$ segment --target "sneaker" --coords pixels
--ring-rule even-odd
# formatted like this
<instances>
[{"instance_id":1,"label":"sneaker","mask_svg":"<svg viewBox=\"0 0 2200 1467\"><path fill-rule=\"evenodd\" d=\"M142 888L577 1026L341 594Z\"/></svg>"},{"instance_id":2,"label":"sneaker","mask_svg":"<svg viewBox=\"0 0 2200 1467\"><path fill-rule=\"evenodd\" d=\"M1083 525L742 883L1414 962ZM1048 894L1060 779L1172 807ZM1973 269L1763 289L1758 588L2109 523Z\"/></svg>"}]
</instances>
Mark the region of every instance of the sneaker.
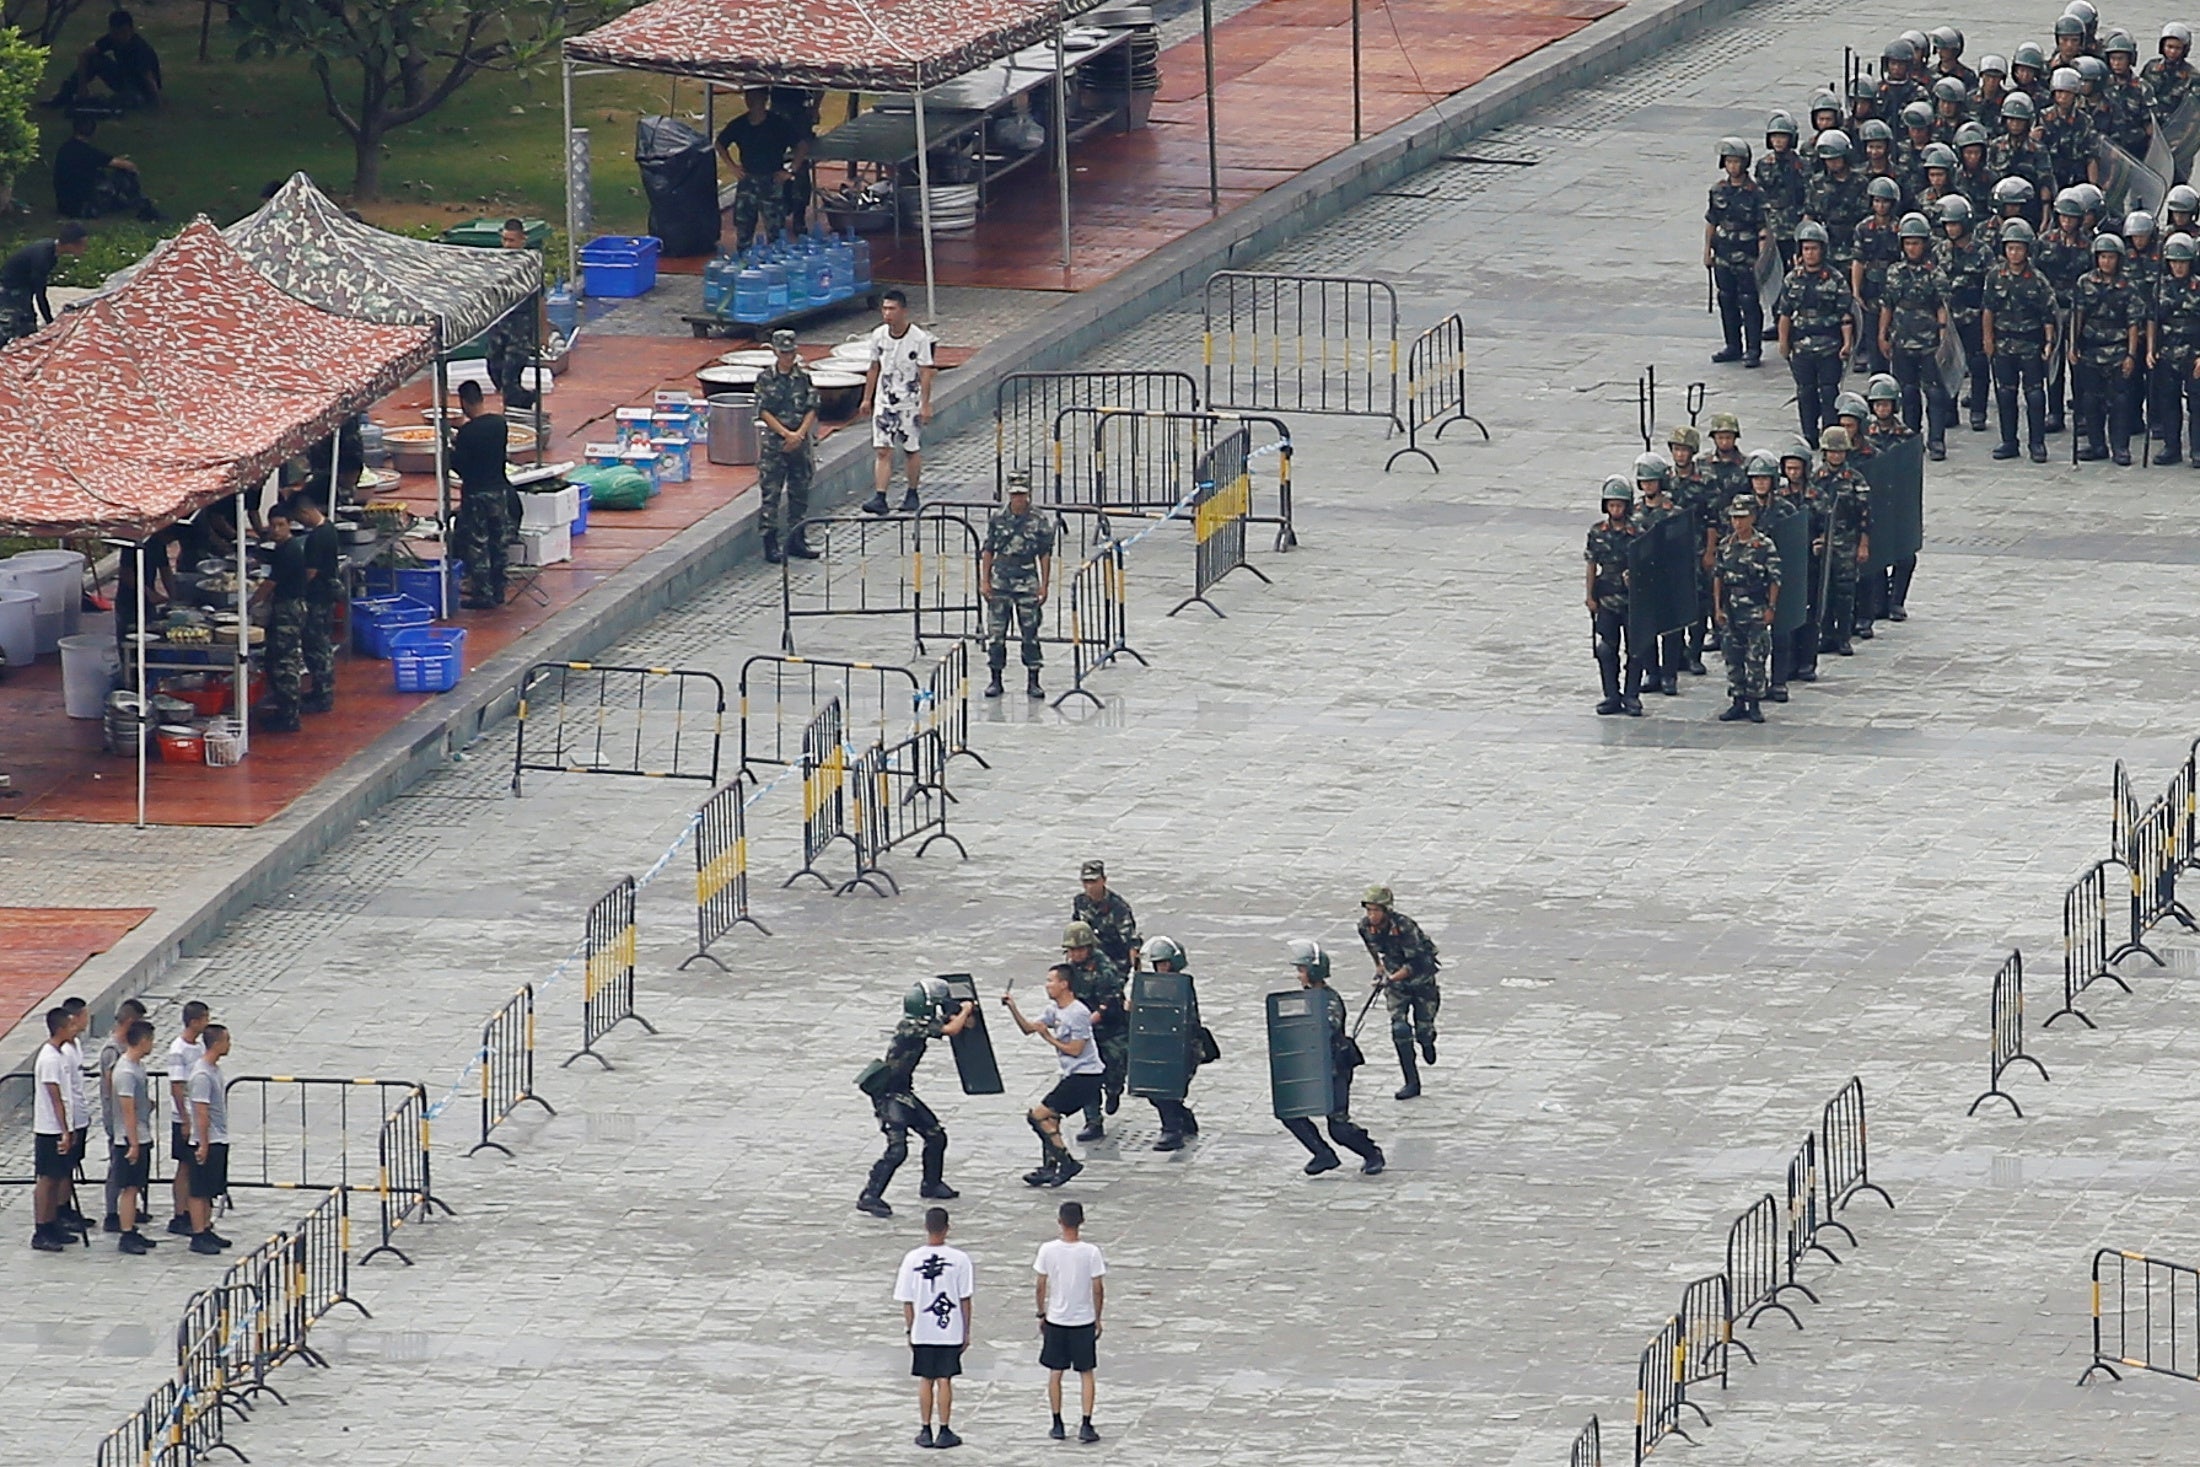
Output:
<instances>
[{"instance_id":1,"label":"sneaker","mask_svg":"<svg viewBox=\"0 0 2200 1467\"><path fill-rule=\"evenodd\" d=\"M1072 1157L1059 1162L1044 1185L1059 1187L1066 1184L1084 1169L1083 1164Z\"/></svg>"},{"instance_id":2,"label":"sneaker","mask_svg":"<svg viewBox=\"0 0 2200 1467\"><path fill-rule=\"evenodd\" d=\"M212 1239L217 1248L227 1251L232 1245L232 1241L216 1233L209 1227L204 1233L197 1235Z\"/></svg>"},{"instance_id":3,"label":"sneaker","mask_svg":"<svg viewBox=\"0 0 2200 1467\"><path fill-rule=\"evenodd\" d=\"M187 1237L192 1235L194 1230L188 1216L184 1214L177 1214L172 1216L167 1226L166 1230L170 1235Z\"/></svg>"},{"instance_id":4,"label":"sneaker","mask_svg":"<svg viewBox=\"0 0 2200 1467\"><path fill-rule=\"evenodd\" d=\"M190 1251L195 1254L206 1255L217 1255L222 1251L221 1246L210 1233L202 1233L193 1236L190 1245Z\"/></svg>"},{"instance_id":5,"label":"sneaker","mask_svg":"<svg viewBox=\"0 0 2200 1467\"><path fill-rule=\"evenodd\" d=\"M953 1200L959 1197L959 1192L941 1181L926 1183L920 1188L920 1197L929 1200Z\"/></svg>"},{"instance_id":6,"label":"sneaker","mask_svg":"<svg viewBox=\"0 0 2200 1467\"><path fill-rule=\"evenodd\" d=\"M908 489L899 505L899 513L917 513L921 511L922 504L918 492L914 489Z\"/></svg>"},{"instance_id":7,"label":"sneaker","mask_svg":"<svg viewBox=\"0 0 2200 1467\"><path fill-rule=\"evenodd\" d=\"M67 1244L49 1228L34 1228L31 1244L33 1250L51 1252L66 1251Z\"/></svg>"},{"instance_id":8,"label":"sneaker","mask_svg":"<svg viewBox=\"0 0 2200 1467\"><path fill-rule=\"evenodd\" d=\"M1325 1156L1317 1156L1310 1159L1303 1169L1306 1176L1317 1176L1339 1168L1342 1161L1332 1152Z\"/></svg>"},{"instance_id":9,"label":"sneaker","mask_svg":"<svg viewBox=\"0 0 2200 1467\"><path fill-rule=\"evenodd\" d=\"M101 1229L104 1233L114 1234L123 1232L118 1213L109 1213L103 1218Z\"/></svg>"},{"instance_id":10,"label":"sneaker","mask_svg":"<svg viewBox=\"0 0 2200 1467\"><path fill-rule=\"evenodd\" d=\"M142 1255L149 1253L155 1245L135 1231L121 1233L118 1239L118 1251L125 1254Z\"/></svg>"},{"instance_id":11,"label":"sneaker","mask_svg":"<svg viewBox=\"0 0 2200 1467\"><path fill-rule=\"evenodd\" d=\"M857 1210L871 1216L884 1219L893 1217L892 1208L880 1197L866 1194L860 1197L855 1205Z\"/></svg>"},{"instance_id":12,"label":"sneaker","mask_svg":"<svg viewBox=\"0 0 2200 1467\"><path fill-rule=\"evenodd\" d=\"M1087 1125L1077 1134L1075 1139L1080 1143L1091 1143L1103 1139L1105 1134L1103 1125L1097 1121Z\"/></svg>"},{"instance_id":13,"label":"sneaker","mask_svg":"<svg viewBox=\"0 0 2200 1467\"><path fill-rule=\"evenodd\" d=\"M1026 1185L1036 1187L1050 1185L1055 1174L1051 1164L1024 1174L1023 1179Z\"/></svg>"},{"instance_id":14,"label":"sneaker","mask_svg":"<svg viewBox=\"0 0 2200 1467\"><path fill-rule=\"evenodd\" d=\"M862 513L873 515L883 515L888 513L888 504L883 492L875 492L860 508Z\"/></svg>"},{"instance_id":15,"label":"sneaker","mask_svg":"<svg viewBox=\"0 0 2200 1467\"><path fill-rule=\"evenodd\" d=\"M1372 1176L1381 1174L1387 1167L1387 1157L1378 1147L1373 1156L1364 1160L1360 1169L1364 1175Z\"/></svg>"},{"instance_id":16,"label":"sneaker","mask_svg":"<svg viewBox=\"0 0 2200 1467\"><path fill-rule=\"evenodd\" d=\"M1056 1440L1066 1440L1066 1433L1063 1423L1057 1418L1052 1424L1048 1433L1050 1438Z\"/></svg>"},{"instance_id":17,"label":"sneaker","mask_svg":"<svg viewBox=\"0 0 2200 1467\"><path fill-rule=\"evenodd\" d=\"M932 1445L937 1448L952 1448L962 1444L962 1439L948 1426L943 1423L935 1434Z\"/></svg>"},{"instance_id":18,"label":"sneaker","mask_svg":"<svg viewBox=\"0 0 2200 1467\"><path fill-rule=\"evenodd\" d=\"M1082 1443L1091 1444L1100 1442L1101 1438L1089 1420L1081 1422L1078 1432L1078 1440Z\"/></svg>"},{"instance_id":19,"label":"sneaker","mask_svg":"<svg viewBox=\"0 0 2200 1467\"><path fill-rule=\"evenodd\" d=\"M914 1438L914 1444L921 1448L932 1448L936 1444L933 1429L929 1424L924 1424Z\"/></svg>"}]
</instances>

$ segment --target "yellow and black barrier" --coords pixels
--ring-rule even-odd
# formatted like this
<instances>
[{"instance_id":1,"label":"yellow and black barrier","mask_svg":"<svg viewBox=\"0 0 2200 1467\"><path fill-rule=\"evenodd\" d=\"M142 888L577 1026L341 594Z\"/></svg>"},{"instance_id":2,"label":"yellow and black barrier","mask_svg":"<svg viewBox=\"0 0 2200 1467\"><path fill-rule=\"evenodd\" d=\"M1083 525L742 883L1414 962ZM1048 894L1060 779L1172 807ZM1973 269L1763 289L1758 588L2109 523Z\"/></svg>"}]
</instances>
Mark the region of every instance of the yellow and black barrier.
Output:
<instances>
[{"instance_id":1,"label":"yellow and black barrier","mask_svg":"<svg viewBox=\"0 0 2200 1467\"><path fill-rule=\"evenodd\" d=\"M635 975L637 948L636 910L637 888L633 877L625 876L591 906L584 929L582 1047L560 1065L566 1067L585 1055L595 1059L606 1070L614 1068L595 1046L621 1023L633 1021L653 1036L658 1031L636 1011Z\"/></svg>"},{"instance_id":2,"label":"yellow and black barrier","mask_svg":"<svg viewBox=\"0 0 2200 1467\"><path fill-rule=\"evenodd\" d=\"M982 533L969 517L953 508L932 502L909 514L812 516L789 533L806 538L815 558L788 557L781 565L782 651L796 652L795 623L813 619L883 617L906 620L917 656L923 656L929 647L977 636L982 628L983 604L978 592Z\"/></svg>"},{"instance_id":3,"label":"yellow and black barrier","mask_svg":"<svg viewBox=\"0 0 2200 1467\"><path fill-rule=\"evenodd\" d=\"M2096 862L2066 891L2062 917L2064 982L2062 1005L2043 1022L2043 1030L2066 1014L2076 1018L2089 1029L2098 1027L2078 1005L2078 998L2097 980L2111 981L2127 994L2131 992L2128 983L2114 971L2108 927L2109 868L2114 862Z\"/></svg>"},{"instance_id":4,"label":"yellow and black barrier","mask_svg":"<svg viewBox=\"0 0 2200 1467\"><path fill-rule=\"evenodd\" d=\"M2165 960L2144 941L2153 930L2171 920L2188 931L2200 931L2200 925L2179 899L2176 887L2179 833L2186 820L2183 793L2174 787L2139 811L2128 829L2122 858L2130 883L2128 938L2106 959L2110 966L2128 956L2145 956L2161 967Z\"/></svg>"},{"instance_id":5,"label":"yellow and black barrier","mask_svg":"<svg viewBox=\"0 0 2200 1467\"><path fill-rule=\"evenodd\" d=\"M800 755L803 801L803 866L783 883L783 890L807 875L829 890L835 890L838 884L818 869L818 863L836 840L852 840L847 824L846 759L841 705L836 695L818 707L805 728Z\"/></svg>"},{"instance_id":6,"label":"yellow and black barrier","mask_svg":"<svg viewBox=\"0 0 2200 1467\"><path fill-rule=\"evenodd\" d=\"M1456 422L1472 423L1486 442L1491 438L1486 425L1467 411L1467 369L1466 328L1463 318L1454 312L1417 336L1407 351L1404 395L1406 444L1391 454L1384 467L1387 474L1401 457L1418 456L1435 472L1441 472L1435 457L1420 441L1426 431L1431 442L1440 440L1443 431Z\"/></svg>"},{"instance_id":7,"label":"yellow and black barrier","mask_svg":"<svg viewBox=\"0 0 2200 1467\"><path fill-rule=\"evenodd\" d=\"M739 777L713 794L698 811L694 823L695 888L697 921L697 950L679 965L683 970L697 960L708 960L725 972L726 964L710 952L711 946L745 923L767 936L771 933L749 910L749 853L743 785Z\"/></svg>"},{"instance_id":8,"label":"yellow and black barrier","mask_svg":"<svg viewBox=\"0 0 2200 1467\"><path fill-rule=\"evenodd\" d=\"M386 1251L410 1267L412 1260L392 1242L398 1230L409 1222L426 1220L437 1210L452 1216L452 1209L432 1194L430 1122L425 1089L417 1087L394 1108L384 1122L378 1142L377 1199L381 1241L359 1258L362 1266ZM628 970L628 1000L631 1005L631 964Z\"/></svg>"},{"instance_id":9,"label":"yellow and black barrier","mask_svg":"<svg viewBox=\"0 0 2200 1467\"><path fill-rule=\"evenodd\" d=\"M512 792L522 794L522 776L530 771L660 778L718 784L726 699L722 681L712 673L677 668L616 666L577 661L536 663L526 672L519 691Z\"/></svg>"},{"instance_id":10,"label":"yellow and black barrier","mask_svg":"<svg viewBox=\"0 0 2200 1467\"><path fill-rule=\"evenodd\" d=\"M925 712L926 687L910 669L899 665L760 653L745 660L737 681L739 777L758 781L757 769L799 764L807 733L820 705L829 698L838 702L844 736L860 732L882 740L897 737ZM961 694L967 728L967 660ZM943 661L968 644L958 639L942 656Z\"/></svg>"},{"instance_id":11,"label":"yellow and black barrier","mask_svg":"<svg viewBox=\"0 0 2200 1467\"><path fill-rule=\"evenodd\" d=\"M1972 1103L1966 1115L1975 1115L1978 1107L1991 1097L2004 1100L2018 1119L2023 1117L2020 1104L2000 1084L2002 1073L2018 1062L2031 1064L2044 1082L2050 1078L2043 1064L2025 1050L2023 967L2021 951L2015 949L1997 971L1992 984L1989 1009L1990 1047L1990 1084Z\"/></svg>"},{"instance_id":12,"label":"yellow and black barrier","mask_svg":"<svg viewBox=\"0 0 2200 1467\"><path fill-rule=\"evenodd\" d=\"M1600 1421L1593 1413L1588 1422L1574 1438L1569 1457L1569 1467L1602 1467Z\"/></svg>"},{"instance_id":13,"label":"yellow and black barrier","mask_svg":"<svg viewBox=\"0 0 2200 1467\"><path fill-rule=\"evenodd\" d=\"M1862 1194L1878 1196L1891 1212L1896 1206L1888 1190L1871 1180L1869 1170L1868 1127L1865 1089L1861 1078L1853 1076L1823 1105L1818 1140L1824 1210L1822 1221L1826 1226L1839 1227L1853 1245L1855 1237L1834 1217Z\"/></svg>"},{"instance_id":14,"label":"yellow and black barrier","mask_svg":"<svg viewBox=\"0 0 2200 1467\"><path fill-rule=\"evenodd\" d=\"M1069 406L1058 415L1054 429L1056 470L1043 508L1097 511L1112 517L1148 518L1174 515L1199 486L1203 459L1221 439L1241 430L1260 435L1248 448L1248 460L1274 456L1278 461L1273 510L1263 503L1258 484L1249 486L1247 522L1276 527L1273 548L1280 553L1296 547L1291 478L1293 443L1284 419L1265 413L1229 411L1174 412Z\"/></svg>"},{"instance_id":15,"label":"yellow and black barrier","mask_svg":"<svg viewBox=\"0 0 2200 1467\"><path fill-rule=\"evenodd\" d=\"M2094 1253L2091 1275L2092 1360L2076 1384L2085 1386L2097 1372L2119 1381L2125 1369L2200 1382L2200 1269L2128 1250L2101 1248ZM2112 1281L2103 1265L2113 1265Z\"/></svg>"},{"instance_id":16,"label":"yellow and black barrier","mask_svg":"<svg viewBox=\"0 0 2200 1467\"><path fill-rule=\"evenodd\" d=\"M1815 1294L1794 1276L1795 1257L1785 1245L1780 1206L1768 1191L1731 1224L1727 1240L1725 1271L1733 1314L1750 1327L1766 1312L1774 1309L1786 1315L1799 1331L1804 1326L1792 1307L1779 1296L1792 1290L1813 1303L1819 1302Z\"/></svg>"},{"instance_id":17,"label":"yellow and black barrier","mask_svg":"<svg viewBox=\"0 0 2200 1467\"><path fill-rule=\"evenodd\" d=\"M881 863L891 844L890 813L893 797L887 786L884 745L874 740L846 770L847 831L855 852L855 869L851 878L834 889L836 895L846 896L861 886L882 897L899 894L898 883Z\"/></svg>"},{"instance_id":18,"label":"yellow and black barrier","mask_svg":"<svg viewBox=\"0 0 2200 1467\"><path fill-rule=\"evenodd\" d=\"M479 1055L480 1081L480 1137L467 1153L468 1157L483 1149L495 1149L510 1157L510 1149L492 1138L492 1132L513 1114L521 1104L532 1102L554 1117L555 1110L535 1089L536 1017L534 985L524 984L483 1026Z\"/></svg>"},{"instance_id":19,"label":"yellow and black barrier","mask_svg":"<svg viewBox=\"0 0 2200 1467\"><path fill-rule=\"evenodd\" d=\"M1189 373L1172 370L1025 371L1007 374L997 386L994 419L996 445L994 504L1005 503L1007 475L1026 472L1034 485L1047 482L1057 448L1050 436L1061 410L1071 407L1105 408L1130 411L1195 412L1200 407L1198 385ZM1089 463L1089 455L1078 451L1083 445L1072 443L1071 463Z\"/></svg>"},{"instance_id":20,"label":"yellow and black barrier","mask_svg":"<svg viewBox=\"0 0 2200 1467\"><path fill-rule=\"evenodd\" d=\"M1728 1386L1730 1351L1740 1349L1754 1365L1756 1359L1748 1344L1734 1337L1735 1295L1729 1276L1723 1272L1697 1279L1685 1285L1679 1315L1682 1355L1683 1389L1715 1381L1723 1392Z\"/></svg>"},{"instance_id":21,"label":"yellow and black barrier","mask_svg":"<svg viewBox=\"0 0 2200 1467\"><path fill-rule=\"evenodd\" d=\"M1382 419L1400 433L1408 426L1399 415L1399 315L1396 291L1389 283L1374 278L1223 271L1210 276L1203 293L1204 395L1207 409L1269 410Z\"/></svg>"},{"instance_id":22,"label":"yellow and black barrier","mask_svg":"<svg viewBox=\"0 0 2200 1467\"><path fill-rule=\"evenodd\" d=\"M1071 579L1068 599L1071 660L1071 686L1053 701L1057 709L1074 696L1083 696L1099 707L1102 699L1086 685L1091 676L1125 655L1146 667L1147 659L1128 644L1128 592L1127 559L1123 545L1119 542L1104 546L1078 567Z\"/></svg>"},{"instance_id":23,"label":"yellow and black barrier","mask_svg":"<svg viewBox=\"0 0 2200 1467\"><path fill-rule=\"evenodd\" d=\"M985 769L992 766L970 746L971 717L969 660L970 642L956 640L927 669L923 697L924 706L923 723L940 732L946 758L966 757Z\"/></svg>"},{"instance_id":24,"label":"yellow and black barrier","mask_svg":"<svg viewBox=\"0 0 2200 1467\"><path fill-rule=\"evenodd\" d=\"M1264 584L1271 584L1269 576L1246 560L1246 530L1251 500L1250 431L1242 427L1216 440L1200 458L1196 471L1197 492L1193 502L1194 548L1194 584L1192 593L1167 614L1172 617L1193 604L1204 605L1219 618L1226 615L1208 594L1234 570L1246 569Z\"/></svg>"},{"instance_id":25,"label":"yellow and black barrier","mask_svg":"<svg viewBox=\"0 0 2200 1467\"><path fill-rule=\"evenodd\" d=\"M184 1460L181 1455L183 1392L177 1379L165 1379L132 1414L103 1438L96 1453L96 1467L169 1467Z\"/></svg>"},{"instance_id":26,"label":"yellow and black barrier","mask_svg":"<svg viewBox=\"0 0 2200 1467\"><path fill-rule=\"evenodd\" d=\"M232 1136L229 1187L312 1191L328 1187L368 1190L385 1120L409 1096L423 1091L420 1083L388 1079L251 1075L232 1078L225 1083ZM250 1143L237 1139L256 1119L255 1136Z\"/></svg>"},{"instance_id":27,"label":"yellow and black barrier","mask_svg":"<svg viewBox=\"0 0 2200 1467\"><path fill-rule=\"evenodd\" d=\"M1634 1457L1638 1464L1646 1460L1664 1440L1675 1436L1694 1444L1680 1423L1683 1408L1695 1409L1708 1425L1708 1417L1686 1397L1686 1344L1678 1315L1670 1317L1639 1355L1634 1432Z\"/></svg>"}]
</instances>

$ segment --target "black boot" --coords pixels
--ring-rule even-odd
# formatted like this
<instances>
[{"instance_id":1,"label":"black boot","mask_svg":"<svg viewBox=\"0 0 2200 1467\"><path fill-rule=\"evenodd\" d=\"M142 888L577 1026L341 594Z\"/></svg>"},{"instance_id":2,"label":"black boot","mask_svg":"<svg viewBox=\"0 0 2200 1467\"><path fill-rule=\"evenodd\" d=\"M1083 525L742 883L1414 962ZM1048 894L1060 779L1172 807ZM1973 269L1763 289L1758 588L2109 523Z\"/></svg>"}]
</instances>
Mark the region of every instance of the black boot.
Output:
<instances>
[{"instance_id":1,"label":"black boot","mask_svg":"<svg viewBox=\"0 0 2200 1467\"><path fill-rule=\"evenodd\" d=\"M1716 715L1717 721L1728 722L1740 721L1747 717L1743 698L1736 697L1731 700L1728 708Z\"/></svg>"},{"instance_id":2,"label":"black boot","mask_svg":"<svg viewBox=\"0 0 2200 1467\"><path fill-rule=\"evenodd\" d=\"M784 557L781 552L778 531L766 528L762 533L763 554L768 564L783 564Z\"/></svg>"},{"instance_id":3,"label":"black boot","mask_svg":"<svg viewBox=\"0 0 2200 1467\"><path fill-rule=\"evenodd\" d=\"M1760 699L1748 699L1746 705L1746 714L1749 721L1755 724L1763 724L1766 720L1761 710Z\"/></svg>"},{"instance_id":4,"label":"black boot","mask_svg":"<svg viewBox=\"0 0 2200 1467\"><path fill-rule=\"evenodd\" d=\"M990 667L990 679L983 692L985 698L1000 698L1005 694L1002 681L1003 667L999 665Z\"/></svg>"},{"instance_id":5,"label":"black boot","mask_svg":"<svg viewBox=\"0 0 2200 1467\"><path fill-rule=\"evenodd\" d=\"M1394 1095L1397 1100L1407 1100L1416 1098L1422 1093L1416 1058L1411 1042L1397 1042L1395 1046L1405 1083Z\"/></svg>"},{"instance_id":6,"label":"black boot","mask_svg":"<svg viewBox=\"0 0 2200 1467\"><path fill-rule=\"evenodd\" d=\"M783 554L790 559L815 560L819 558L817 551L808 544L804 531L799 527L786 538Z\"/></svg>"},{"instance_id":7,"label":"black boot","mask_svg":"<svg viewBox=\"0 0 2200 1467\"><path fill-rule=\"evenodd\" d=\"M857 1210L872 1216L884 1219L892 1217L892 1209L880 1196L866 1192L859 1199L856 1205Z\"/></svg>"},{"instance_id":8,"label":"black boot","mask_svg":"<svg viewBox=\"0 0 2200 1467\"><path fill-rule=\"evenodd\" d=\"M1027 697L1034 699L1044 699L1045 693L1040 680L1040 671L1036 668L1028 668L1027 673Z\"/></svg>"}]
</instances>

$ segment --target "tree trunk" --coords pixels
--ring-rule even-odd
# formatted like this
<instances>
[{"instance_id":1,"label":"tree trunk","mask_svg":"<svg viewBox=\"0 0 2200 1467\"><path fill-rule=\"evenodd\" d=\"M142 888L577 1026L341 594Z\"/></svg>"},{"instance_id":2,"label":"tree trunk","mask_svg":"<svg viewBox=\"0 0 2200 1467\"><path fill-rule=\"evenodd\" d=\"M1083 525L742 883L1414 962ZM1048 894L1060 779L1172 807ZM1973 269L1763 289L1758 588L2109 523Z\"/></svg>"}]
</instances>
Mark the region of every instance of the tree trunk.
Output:
<instances>
[{"instance_id":1,"label":"tree trunk","mask_svg":"<svg viewBox=\"0 0 2200 1467\"><path fill-rule=\"evenodd\" d=\"M355 170L351 193L355 201L371 200L379 197L382 146L380 130L370 125L361 125L354 138L355 152Z\"/></svg>"}]
</instances>

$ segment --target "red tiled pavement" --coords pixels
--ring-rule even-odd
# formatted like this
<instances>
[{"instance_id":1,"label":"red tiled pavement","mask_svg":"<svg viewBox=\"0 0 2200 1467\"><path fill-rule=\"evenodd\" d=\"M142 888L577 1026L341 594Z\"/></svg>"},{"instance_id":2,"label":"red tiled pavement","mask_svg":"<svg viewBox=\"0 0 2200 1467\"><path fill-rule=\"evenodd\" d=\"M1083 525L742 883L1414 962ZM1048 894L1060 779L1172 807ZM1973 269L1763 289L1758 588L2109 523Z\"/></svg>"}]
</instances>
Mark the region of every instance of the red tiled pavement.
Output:
<instances>
[{"instance_id":1,"label":"red tiled pavement","mask_svg":"<svg viewBox=\"0 0 2200 1467\"><path fill-rule=\"evenodd\" d=\"M154 911L149 908L93 909L0 907L0 1034L5 1032L59 989L86 959L108 950Z\"/></svg>"}]
</instances>

